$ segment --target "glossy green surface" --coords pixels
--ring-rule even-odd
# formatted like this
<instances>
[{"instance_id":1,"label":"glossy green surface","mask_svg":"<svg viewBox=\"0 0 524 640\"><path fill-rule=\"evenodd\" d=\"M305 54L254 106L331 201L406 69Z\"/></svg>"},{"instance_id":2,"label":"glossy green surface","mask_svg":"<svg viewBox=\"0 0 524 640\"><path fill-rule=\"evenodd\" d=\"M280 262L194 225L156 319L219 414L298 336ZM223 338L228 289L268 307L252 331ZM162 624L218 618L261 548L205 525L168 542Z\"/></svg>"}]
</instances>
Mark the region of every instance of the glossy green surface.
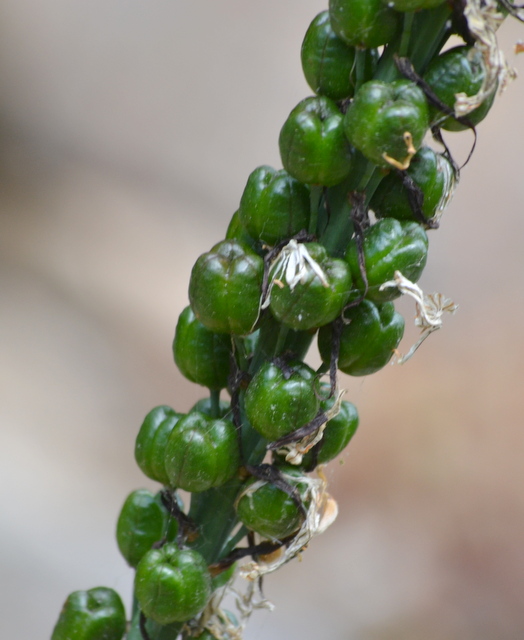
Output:
<instances>
[{"instance_id":1,"label":"glossy green surface","mask_svg":"<svg viewBox=\"0 0 524 640\"><path fill-rule=\"evenodd\" d=\"M140 489L132 492L127 498L120 512L117 523L116 532L117 543L120 551L130 566L136 567L143 556L153 545L166 537L172 541L176 538L178 527L177 521L169 517L167 510L163 507L159 495L155 495L147 489Z\"/></svg>"},{"instance_id":2,"label":"glossy green surface","mask_svg":"<svg viewBox=\"0 0 524 640\"><path fill-rule=\"evenodd\" d=\"M233 215L227 229L225 239L228 240L236 240L246 245L258 253L260 243L250 235L242 223L240 217L240 213L238 209Z\"/></svg>"},{"instance_id":3,"label":"glossy green surface","mask_svg":"<svg viewBox=\"0 0 524 640\"><path fill-rule=\"evenodd\" d=\"M301 47L301 59L304 75L310 87L316 94L325 96L336 101L352 97L355 89L355 48L349 46L335 34L331 26L328 11L323 11L317 15L311 23L307 31Z\"/></svg>"},{"instance_id":4,"label":"glossy green surface","mask_svg":"<svg viewBox=\"0 0 524 640\"><path fill-rule=\"evenodd\" d=\"M159 549L147 552L138 565L135 578L135 594L142 610L147 617L162 625L190 620L203 610L211 594L211 578L204 559L198 552L187 549L181 551L175 544L168 544Z\"/></svg>"},{"instance_id":5,"label":"glossy green surface","mask_svg":"<svg viewBox=\"0 0 524 640\"><path fill-rule=\"evenodd\" d=\"M240 464L240 455L237 434L233 423L228 420L215 420L196 410L180 419L170 435L166 446L164 463L170 486L192 492L199 492L222 485L235 474Z\"/></svg>"},{"instance_id":6,"label":"glossy green surface","mask_svg":"<svg viewBox=\"0 0 524 640\"><path fill-rule=\"evenodd\" d=\"M427 258L428 244L427 234L419 223L406 221L402 222L392 218L383 218L364 232L363 246L364 262L368 285L365 297L377 303L388 301L399 297L400 293L396 287L388 287L380 290L381 285L393 280L395 271L399 271L407 278L413 282L418 280L425 266ZM365 285L359 267L358 245L354 238L349 245L346 256L357 289L364 293Z\"/></svg>"},{"instance_id":7,"label":"glossy green surface","mask_svg":"<svg viewBox=\"0 0 524 640\"><path fill-rule=\"evenodd\" d=\"M429 124L428 108L424 94L415 84L407 80L399 80L389 83L373 79L361 86L346 113L344 121L345 132L350 142L367 158L381 167L392 167L385 159L384 154L401 163L408 157L405 135L408 131L412 135L413 144L416 149L420 147Z\"/></svg>"},{"instance_id":8,"label":"glossy green surface","mask_svg":"<svg viewBox=\"0 0 524 640\"><path fill-rule=\"evenodd\" d=\"M250 529L265 538L276 540L282 539L297 531L303 522L303 517L296 503L284 491L269 483L264 483L260 486L258 480L252 479L247 482L243 494L236 505L238 518ZM302 494L300 480L303 475L299 470L285 467L286 479L291 485L297 487Z\"/></svg>"},{"instance_id":9,"label":"glossy green surface","mask_svg":"<svg viewBox=\"0 0 524 640\"><path fill-rule=\"evenodd\" d=\"M310 215L310 196L309 189L303 184L295 179L284 170L277 171L270 166L261 166L254 170L249 177L241 199L239 212L240 220L251 236L260 240L265 244L272 246L284 239L292 237L300 231L308 228Z\"/></svg>"},{"instance_id":10,"label":"glossy green surface","mask_svg":"<svg viewBox=\"0 0 524 640\"><path fill-rule=\"evenodd\" d=\"M394 36L400 25L400 15L380 0L329 0L329 11L332 27L336 34L349 45L362 48L374 48L387 43Z\"/></svg>"},{"instance_id":11,"label":"glossy green surface","mask_svg":"<svg viewBox=\"0 0 524 640\"><path fill-rule=\"evenodd\" d=\"M408 175L421 190L423 194L422 214L428 221L440 212L442 208L448 204L452 196L455 179L451 164L443 155L435 153L430 147L422 147L413 158L407 171ZM408 189L404 186L399 174L393 171L381 181L370 202L370 207L374 212L377 218L391 217L400 220L409 220L420 222L414 215L410 202Z\"/></svg>"},{"instance_id":12,"label":"glossy green surface","mask_svg":"<svg viewBox=\"0 0 524 640\"><path fill-rule=\"evenodd\" d=\"M285 372L276 364L267 362L262 365L249 384L245 396L245 410L248 419L255 430L270 441L274 441L302 426L312 420L317 414L320 404L318 394L318 384L315 373L311 368L302 363L290 363L290 372Z\"/></svg>"},{"instance_id":13,"label":"glossy green surface","mask_svg":"<svg viewBox=\"0 0 524 640\"><path fill-rule=\"evenodd\" d=\"M84 591L77 591L70 594L63 607L52 634L51 640L121 640L125 632L126 626L126 616L124 606L120 597L114 590L104 587L99 587Z\"/></svg>"},{"instance_id":14,"label":"glossy green surface","mask_svg":"<svg viewBox=\"0 0 524 640\"><path fill-rule=\"evenodd\" d=\"M357 408L350 402L342 400L339 413L326 423L322 439L318 445L316 462L319 464L325 464L337 457L346 447L354 435L358 427L359 419ZM336 398L334 397L321 401L321 410L327 411L332 408ZM313 458L311 450L304 456L301 467L308 469ZM322 383L322 396L329 392L329 385Z\"/></svg>"},{"instance_id":15,"label":"glossy green surface","mask_svg":"<svg viewBox=\"0 0 524 640\"><path fill-rule=\"evenodd\" d=\"M432 9L442 4L447 0L382 0L388 7L393 8L397 11L402 12L407 12L418 11L424 9Z\"/></svg>"},{"instance_id":16,"label":"glossy green surface","mask_svg":"<svg viewBox=\"0 0 524 640\"><path fill-rule=\"evenodd\" d=\"M168 484L168 478L165 470L164 461L166 443L170 433L182 415L176 412L168 406L162 405L151 410L144 419L135 442L135 458L139 467L146 476L163 484Z\"/></svg>"},{"instance_id":17,"label":"glossy green surface","mask_svg":"<svg viewBox=\"0 0 524 640\"><path fill-rule=\"evenodd\" d=\"M343 117L335 102L325 97L311 97L303 100L292 110L281 130L279 138L280 154L284 168L295 178L305 184L331 186L338 184L350 173L352 166L352 150L344 134Z\"/></svg>"},{"instance_id":18,"label":"glossy green surface","mask_svg":"<svg viewBox=\"0 0 524 640\"><path fill-rule=\"evenodd\" d=\"M352 280L348 265L342 260L329 257L324 247L317 243L305 243L304 246L313 260L317 263L324 275L327 287L313 269L309 268L301 280L293 288L280 276L279 281L283 286L273 286L270 301L270 308L274 317L279 321L295 330L307 330L319 327L332 321L340 314L349 296ZM280 275L274 268L270 273L270 281Z\"/></svg>"},{"instance_id":19,"label":"glossy green surface","mask_svg":"<svg viewBox=\"0 0 524 640\"><path fill-rule=\"evenodd\" d=\"M229 333L243 335L251 333L258 317L263 273L263 260L247 246L235 240L226 240L217 244L208 252L200 256L193 267L189 287L189 297L192 308L197 318L210 330L219 333Z\"/></svg>"},{"instance_id":20,"label":"glossy green surface","mask_svg":"<svg viewBox=\"0 0 524 640\"><path fill-rule=\"evenodd\" d=\"M396 312L392 303L377 305L368 300L363 300L358 306L347 310L344 315L348 323L344 325L341 336L338 367L342 372L355 376L362 376L371 374L379 370L388 363L403 336L404 328L404 318ZM332 324L319 330L318 345L322 359L327 365L330 361L332 348Z\"/></svg>"},{"instance_id":21,"label":"glossy green surface","mask_svg":"<svg viewBox=\"0 0 524 640\"><path fill-rule=\"evenodd\" d=\"M449 107L454 108L456 94L465 93L468 97L477 94L482 85L485 75L485 68L481 53L472 47L460 46L449 50L432 60L425 73L424 78L439 99ZM461 131L467 129L467 126L457 122L454 118L447 116L432 105L430 111L430 119L432 124L438 124L441 128L451 131ZM474 125L478 124L487 114L492 105L495 96L495 92L482 104L466 116Z\"/></svg>"},{"instance_id":22,"label":"glossy green surface","mask_svg":"<svg viewBox=\"0 0 524 640\"><path fill-rule=\"evenodd\" d=\"M207 329L195 316L189 305L180 314L176 328L173 344L173 352L175 363L183 375L191 381L214 390L218 390L227 387L230 372L231 350L231 340L228 335L218 334Z\"/></svg>"},{"instance_id":23,"label":"glossy green surface","mask_svg":"<svg viewBox=\"0 0 524 640\"><path fill-rule=\"evenodd\" d=\"M131 493L126 500L121 510L117 523L116 537L119 550L130 566L135 567L143 556L152 546L156 542L161 541L165 520L165 514L151 492L142 488Z\"/></svg>"}]
</instances>

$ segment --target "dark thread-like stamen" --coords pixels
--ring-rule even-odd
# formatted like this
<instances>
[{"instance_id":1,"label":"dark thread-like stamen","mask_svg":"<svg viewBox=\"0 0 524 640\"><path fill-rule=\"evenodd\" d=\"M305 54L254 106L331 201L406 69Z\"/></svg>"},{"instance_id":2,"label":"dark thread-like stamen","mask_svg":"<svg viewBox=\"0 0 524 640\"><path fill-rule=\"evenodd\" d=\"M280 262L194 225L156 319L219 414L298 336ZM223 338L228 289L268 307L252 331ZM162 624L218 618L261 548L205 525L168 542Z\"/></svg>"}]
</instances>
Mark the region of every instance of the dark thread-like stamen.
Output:
<instances>
[{"instance_id":1,"label":"dark thread-like stamen","mask_svg":"<svg viewBox=\"0 0 524 640\"><path fill-rule=\"evenodd\" d=\"M196 539L198 532L198 527L192 519L182 511L175 496L170 490L165 488L160 493L161 502L171 516L178 522L179 528L177 535L176 542L179 545L183 543L186 539L192 540Z\"/></svg>"},{"instance_id":2,"label":"dark thread-like stamen","mask_svg":"<svg viewBox=\"0 0 524 640\"><path fill-rule=\"evenodd\" d=\"M257 479L267 482L273 485L287 494L294 502L299 509L304 519L307 517L307 511L300 495L297 489L287 482L280 470L269 464L264 463L256 466L246 465L245 467L248 472Z\"/></svg>"},{"instance_id":3,"label":"dark thread-like stamen","mask_svg":"<svg viewBox=\"0 0 524 640\"><path fill-rule=\"evenodd\" d=\"M293 366L289 364L289 359L292 358L292 354L283 354L274 358L270 362L280 369L282 373L285 380L289 380L293 374L297 372L297 367Z\"/></svg>"},{"instance_id":4,"label":"dark thread-like stamen","mask_svg":"<svg viewBox=\"0 0 524 640\"><path fill-rule=\"evenodd\" d=\"M308 423L277 440L269 444L267 448L269 450L276 450L285 445L299 441L318 430L322 424L326 423L326 413L320 410L315 417Z\"/></svg>"},{"instance_id":5,"label":"dark thread-like stamen","mask_svg":"<svg viewBox=\"0 0 524 640\"><path fill-rule=\"evenodd\" d=\"M284 546L289 546L297 534L293 534L279 541L263 541L258 544L254 544L254 537L251 531L248 535L248 547L240 547L235 549L224 558L208 567L211 572L215 575L225 570L237 561L245 557L250 556L255 560L260 556L270 554Z\"/></svg>"}]
</instances>

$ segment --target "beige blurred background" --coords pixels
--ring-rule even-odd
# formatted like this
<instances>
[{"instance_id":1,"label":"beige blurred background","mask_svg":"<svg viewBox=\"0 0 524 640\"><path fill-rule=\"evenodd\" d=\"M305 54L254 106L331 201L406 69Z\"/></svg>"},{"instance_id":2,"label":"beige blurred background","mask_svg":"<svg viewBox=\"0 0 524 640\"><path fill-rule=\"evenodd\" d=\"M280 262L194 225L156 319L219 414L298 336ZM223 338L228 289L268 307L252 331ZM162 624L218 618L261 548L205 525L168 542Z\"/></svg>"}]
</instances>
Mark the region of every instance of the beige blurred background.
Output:
<instances>
[{"instance_id":1,"label":"beige blurred background","mask_svg":"<svg viewBox=\"0 0 524 640\"><path fill-rule=\"evenodd\" d=\"M194 259L222 237L251 170L262 163L278 166L277 132L291 108L309 92L300 72L299 48L308 23L326 4L316 0L217 1L139 0L0 0L0 276L1 298L0 329L0 629L2 639L47 639L67 593L103 584L117 588L130 601L132 573L118 555L113 534L118 509L131 489L153 485L138 472L133 459L134 439L143 416L158 403L186 411L204 392L183 379L172 364L171 343L177 316L187 302L187 281ZM277 605L274 614L255 614L247 636L250 640L317 640L517 640L524 637L524 367L524 282L523 79L510 86L480 128L477 150L438 232L432 232L429 264L420 284L428 291L442 291L461 307L405 366L392 366L367 379L344 379L350 398L360 407L361 427L341 465L333 463L328 472L340 509L339 519L302 557L265 582L266 595ZM512 63L523 72L524 64L511 53L524 28L516 22L505 25L499 35ZM470 133L447 137L459 158L467 156ZM417 334L411 327L402 346L405 352ZM413 307L402 304L410 324Z\"/></svg>"}]
</instances>

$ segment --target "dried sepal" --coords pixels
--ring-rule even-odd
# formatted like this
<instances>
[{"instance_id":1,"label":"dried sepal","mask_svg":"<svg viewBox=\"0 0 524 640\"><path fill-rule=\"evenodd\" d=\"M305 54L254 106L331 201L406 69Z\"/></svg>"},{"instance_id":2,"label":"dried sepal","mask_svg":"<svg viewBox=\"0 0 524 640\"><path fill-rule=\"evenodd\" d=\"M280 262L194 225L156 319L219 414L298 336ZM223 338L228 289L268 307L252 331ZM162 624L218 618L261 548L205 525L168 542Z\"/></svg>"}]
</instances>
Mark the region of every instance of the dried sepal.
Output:
<instances>
[{"instance_id":1,"label":"dried sepal","mask_svg":"<svg viewBox=\"0 0 524 640\"><path fill-rule=\"evenodd\" d=\"M454 107L456 116L465 117L495 93L498 87L501 92L505 89L508 83L516 77L516 71L508 65L504 53L500 50L497 39L496 32L505 17L499 10L499 6L496 0L466 0L466 5L464 9L464 14L470 32L476 41L475 47L482 55L485 67L485 76L481 87L477 94L468 97L465 93L457 93Z\"/></svg>"},{"instance_id":2,"label":"dried sepal","mask_svg":"<svg viewBox=\"0 0 524 640\"><path fill-rule=\"evenodd\" d=\"M316 261L312 258L304 244L291 239L280 251L269 267L271 278L267 291L263 297L260 308L264 309L268 307L270 303L271 291L274 285L283 287L283 278L292 291L300 283L304 283L311 271L318 277L324 287L329 287L329 284L323 271Z\"/></svg>"},{"instance_id":3,"label":"dried sepal","mask_svg":"<svg viewBox=\"0 0 524 640\"><path fill-rule=\"evenodd\" d=\"M394 279L381 285L381 289L388 287L396 287L403 295L407 295L413 298L416 306L415 325L421 329L421 336L405 355L398 357L397 361L400 365L412 357L415 352L429 335L435 331L440 329L442 325L444 312L453 313L459 308L454 302L440 293L425 294L420 287L403 276L400 271L396 271L394 275Z\"/></svg>"},{"instance_id":4,"label":"dried sepal","mask_svg":"<svg viewBox=\"0 0 524 640\"><path fill-rule=\"evenodd\" d=\"M249 562L240 569L240 575L248 580L255 581L267 574L275 571L298 555L309 543L313 537L322 533L333 523L338 513L338 508L335 499L327 493L327 481L321 470L317 470L318 478L306 477L302 482L307 483L306 497L305 501L309 503L306 518L291 542L282 549L282 553L272 554L264 559L260 558L256 561Z\"/></svg>"},{"instance_id":5,"label":"dried sepal","mask_svg":"<svg viewBox=\"0 0 524 640\"><path fill-rule=\"evenodd\" d=\"M277 450L277 454L285 456L285 461L293 465L301 465L304 456L321 440L328 421L335 417L339 413L343 395L345 394L345 390L335 392L336 399L334 403L327 411L323 413L324 420L320 426L312 433L298 441L289 443L284 445Z\"/></svg>"}]
</instances>

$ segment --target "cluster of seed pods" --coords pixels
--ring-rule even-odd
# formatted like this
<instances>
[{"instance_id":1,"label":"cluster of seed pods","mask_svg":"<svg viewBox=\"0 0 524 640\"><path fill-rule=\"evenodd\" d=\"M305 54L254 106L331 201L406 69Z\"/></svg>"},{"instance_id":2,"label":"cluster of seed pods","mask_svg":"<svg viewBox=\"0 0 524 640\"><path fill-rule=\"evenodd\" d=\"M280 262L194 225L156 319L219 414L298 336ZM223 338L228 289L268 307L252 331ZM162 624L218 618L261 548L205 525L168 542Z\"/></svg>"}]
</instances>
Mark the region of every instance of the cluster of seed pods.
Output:
<instances>
[{"instance_id":1,"label":"cluster of seed pods","mask_svg":"<svg viewBox=\"0 0 524 640\"><path fill-rule=\"evenodd\" d=\"M136 571L132 622L126 627L124 607L116 593L105 588L70 595L51 640L122 640L174 640L178 637L227 640L240 638L247 617L245 605L238 616L221 609L221 598L245 558L243 576L254 580L291 559L334 520L337 507L327 491L322 466L337 457L351 441L359 422L357 410L340 389L337 372L364 377L384 367L396 352L404 331L404 320L393 305L401 294L411 295L417 303L417 322L426 336L440 326L442 312L454 306L440 296L425 296L416 284L427 262L428 234L434 233L460 175L441 132L473 130L488 112L506 67L493 70L493 43L471 27L467 17L476 9L488 31L501 16L489 3L452 6L440 0L330 0L329 9L316 16L305 34L301 52L304 75L314 94L295 106L281 129L279 144L283 168L260 166L251 173L224 238L195 261L189 285L189 303L178 319L173 346L174 361L185 377L210 392L185 414L165 405L154 408L145 418L136 439L135 461L146 476L162 485L158 493L140 489L128 495L117 522L117 541L124 558ZM322 364L316 371L304 361L314 339ZM445 49L452 34L463 38L462 45ZM192 496L186 509L179 490Z\"/></svg>"}]
</instances>

